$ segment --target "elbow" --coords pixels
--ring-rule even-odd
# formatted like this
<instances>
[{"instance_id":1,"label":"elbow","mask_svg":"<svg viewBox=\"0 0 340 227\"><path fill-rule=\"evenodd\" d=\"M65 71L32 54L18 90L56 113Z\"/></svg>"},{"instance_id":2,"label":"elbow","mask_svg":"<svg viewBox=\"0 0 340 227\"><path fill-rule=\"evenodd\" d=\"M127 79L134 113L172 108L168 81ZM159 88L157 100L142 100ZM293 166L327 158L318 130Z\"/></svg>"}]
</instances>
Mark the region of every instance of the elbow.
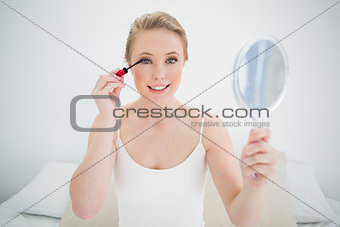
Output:
<instances>
[{"instance_id":1,"label":"elbow","mask_svg":"<svg viewBox=\"0 0 340 227\"><path fill-rule=\"evenodd\" d=\"M239 220L231 219L230 217L230 220L234 226L239 227L254 227L256 225L258 220L254 221L255 220L248 220L245 218L241 219L243 220Z\"/></svg>"},{"instance_id":2,"label":"elbow","mask_svg":"<svg viewBox=\"0 0 340 227\"><path fill-rule=\"evenodd\" d=\"M234 226L237 227L254 227L254 223L251 223L247 218L243 217L242 218L238 217L234 217L229 213L228 212L229 219Z\"/></svg>"},{"instance_id":3,"label":"elbow","mask_svg":"<svg viewBox=\"0 0 340 227\"><path fill-rule=\"evenodd\" d=\"M98 209L95 209L92 203L92 206L89 206L90 203L87 201L83 201L85 200L78 196L75 196L72 186L71 185L70 190L71 206L73 214L77 217L83 220L87 220L91 218L97 214Z\"/></svg>"},{"instance_id":4,"label":"elbow","mask_svg":"<svg viewBox=\"0 0 340 227\"><path fill-rule=\"evenodd\" d=\"M87 220L92 218L93 217L97 214L98 210L91 209L85 208L80 208L76 206L73 206L73 203L72 205L72 210L74 214L74 215L83 220Z\"/></svg>"},{"instance_id":5,"label":"elbow","mask_svg":"<svg viewBox=\"0 0 340 227\"><path fill-rule=\"evenodd\" d=\"M245 226L244 223L242 223L233 219L230 218L231 223L236 227L244 227Z\"/></svg>"},{"instance_id":6,"label":"elbow","mask_svg":"<svg viewBox=\"0 0 340 227\"><path fill-rule=\"evenodd\" d=\"M254 227L254 224L248 224L243 222L239 222L231 220L230 220L235 227Z\"/></svg>"},{"instance_id":7,"label":"elbow","mask_svg":"<svg viewBox=\"0 0 340 227\"><path fill-rule=\"evenodd\" d=\"M237 227L253 227L253 225L247 225L235 222L231 221L234 226Z\"/></svg>"}]
</instances>

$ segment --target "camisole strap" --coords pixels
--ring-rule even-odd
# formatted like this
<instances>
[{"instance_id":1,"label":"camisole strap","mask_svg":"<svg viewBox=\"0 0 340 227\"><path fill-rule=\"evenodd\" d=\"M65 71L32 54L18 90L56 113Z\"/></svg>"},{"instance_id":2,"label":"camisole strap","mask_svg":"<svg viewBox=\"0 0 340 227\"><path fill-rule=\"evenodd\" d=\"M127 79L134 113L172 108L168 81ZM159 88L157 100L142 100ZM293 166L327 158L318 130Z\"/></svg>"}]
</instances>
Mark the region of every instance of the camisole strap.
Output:
<instances>
[{"instance_id":1,"label":"camisole strap","mask_svg":"<svg viewBox=\"0 0 340 227\"><path fill-rule=\"evenodd\" d=\"M120 128L117 129L117 141L116 141L116 144L118 145L118 143L120 142L121 144L124 143L120 140ZM118 141L120 141L118 142Z\"/></svg>"},{"instance_id":2,"label":"camisole strap","mask_svg":"<svg viewBox=\"0 0 340 227\"><path fill-rule=\"evenodd\" d=\"M201 120L200 136L200 142L202 142L203 126L204 120L204 113Z\"/></svg>"}]
</instances>

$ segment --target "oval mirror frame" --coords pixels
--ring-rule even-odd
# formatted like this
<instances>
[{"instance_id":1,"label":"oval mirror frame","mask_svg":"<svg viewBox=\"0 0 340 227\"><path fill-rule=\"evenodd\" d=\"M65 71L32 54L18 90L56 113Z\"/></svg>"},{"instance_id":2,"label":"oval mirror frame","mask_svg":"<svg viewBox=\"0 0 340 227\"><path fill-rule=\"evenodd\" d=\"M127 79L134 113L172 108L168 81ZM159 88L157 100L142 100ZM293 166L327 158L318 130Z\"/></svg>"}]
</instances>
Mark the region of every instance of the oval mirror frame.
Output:
<instances>
[{"instance_id":1,"label":"oval mirror frame","mask_svg":"<svg viewBox=\"0 0 340 227\"><path fill-rule=\"evenodd\" d=\"M264 53L272 48L278 48L282 56L283 63L284 67L284 75L283 84L280 92L278 96L274 102L270 106L266 107L255 107L258 108L267 108L270 113L279 105L283 98L287 89L288 77L288 73L289 69L287 56L284 49L280 43L282 40L278 41L273 36L266 34L257 34L244 41L239 49L234 62L233 69L233 92L239 105L245 108L256 108L254 107L250 107L245 101L241 93L239 77L239 73L241 68ZM241 64L249 50L253 45L260 41L268 41L272 43L270 46L259 54L255 56L247 62L242 65Z\"/></svg>"}]
</instances>

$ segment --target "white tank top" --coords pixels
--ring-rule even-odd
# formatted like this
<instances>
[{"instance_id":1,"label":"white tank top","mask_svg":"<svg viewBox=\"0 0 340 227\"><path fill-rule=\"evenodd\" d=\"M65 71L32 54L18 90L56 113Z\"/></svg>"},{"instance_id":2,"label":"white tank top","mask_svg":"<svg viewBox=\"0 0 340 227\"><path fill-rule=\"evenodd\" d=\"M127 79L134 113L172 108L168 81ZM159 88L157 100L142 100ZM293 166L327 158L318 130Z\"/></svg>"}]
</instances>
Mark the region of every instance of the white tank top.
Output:
<instances>
[{"instance_id":1,"label":"white tank top","mask_svg":"<svg viewBox=\"0 0 340 227\"><path fill-rule=\"evenodd\" d=\"M202 137L200 134L200 140L191 155L178 165L174 167L166 169L153 169L145 167L135 162L127 152L124 147L120 138L120 134L118 129L117 146L117 154L113 172L114 183L116 191L117 197L119 220L119 227L137 227L141 226L154 227L204 227L205 223L203 218L204 206L204 196L206 184L208 166L206 159L206 153L202 143ZM202 133L204 119L202 118L200 133Z\"/></svg>"}]
</instances>

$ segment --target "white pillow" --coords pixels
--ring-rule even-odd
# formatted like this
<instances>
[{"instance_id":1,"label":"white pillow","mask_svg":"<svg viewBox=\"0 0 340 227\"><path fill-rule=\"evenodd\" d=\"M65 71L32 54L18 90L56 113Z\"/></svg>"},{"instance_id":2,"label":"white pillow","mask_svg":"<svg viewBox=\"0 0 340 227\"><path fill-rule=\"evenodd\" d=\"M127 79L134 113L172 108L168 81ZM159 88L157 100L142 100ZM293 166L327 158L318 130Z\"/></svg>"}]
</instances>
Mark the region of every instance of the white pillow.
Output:
<instances>
[{"instance_id":1,"label":"white pillow","mask_svg":"<svg viewBox=\"0 0 340 227\"><path fill-rule=\"evenodd\" d=\"M337 216L337 217L334 221L337 225L338 227L340 224L340 201L329 198L326 198L327 201L330 206L334 212Z\"/></svg>"},{"instance_id":2,"label":"white pillow","mask_svg":"<svg viewBox=\"0 0 340 227\"><path fill-rule=\"evenodd\" d=\"M332 210L327 202L325 197L315 177L313 168L311 164L299 161L293 160L288 159L287 164L287 174L290 190L292 194L304 202L303 203L297 199L292 196L291 197L294 207L294 213L297 223L320 222L330 222L329 219L334 220L336 219L336 215ZM309 206L305 205L304 203L308 204ZM322 215L318 214L319 211ZM317 210L318 212L314 211Z\"/></svg>"},{"instance_id":3,"label":"white pillow","mask_svg":"<svg viewBox=\"0 0 340 227\"><path fill-rule=\"evenodd\" d=\"M337 216L340 216L340 201L330 198L326 198L327 201L330 206Z\"/></svg>"},{"instance_id":4,"label":"white pillow","mask_svg":"<svg viewBox=\"0 0 340 227\"><path fill-rule=\"evenodd\" d=\"M12 218L16 216L9 215L11 216L2 216L1 214L0 219L0 223L1 227L3 225L7 227L27 227L27 225L25 219L22 215L20 215L14 219Z\"/></svg>"},{"instance_id":5,"label":"white pillow","mask_svg":"<svg viewBox=\"0 0 340 227\"><path fill-rule=\"evenodd\" d=\"M8 208L12 209L17 212L25 211L23 213L42 215L61 218L69 200L70 200L69 191L69 183L64 184L70 180L79 163L48 162L28 185L8 200L5 205Z\"/></svg>"}]
</instances>

